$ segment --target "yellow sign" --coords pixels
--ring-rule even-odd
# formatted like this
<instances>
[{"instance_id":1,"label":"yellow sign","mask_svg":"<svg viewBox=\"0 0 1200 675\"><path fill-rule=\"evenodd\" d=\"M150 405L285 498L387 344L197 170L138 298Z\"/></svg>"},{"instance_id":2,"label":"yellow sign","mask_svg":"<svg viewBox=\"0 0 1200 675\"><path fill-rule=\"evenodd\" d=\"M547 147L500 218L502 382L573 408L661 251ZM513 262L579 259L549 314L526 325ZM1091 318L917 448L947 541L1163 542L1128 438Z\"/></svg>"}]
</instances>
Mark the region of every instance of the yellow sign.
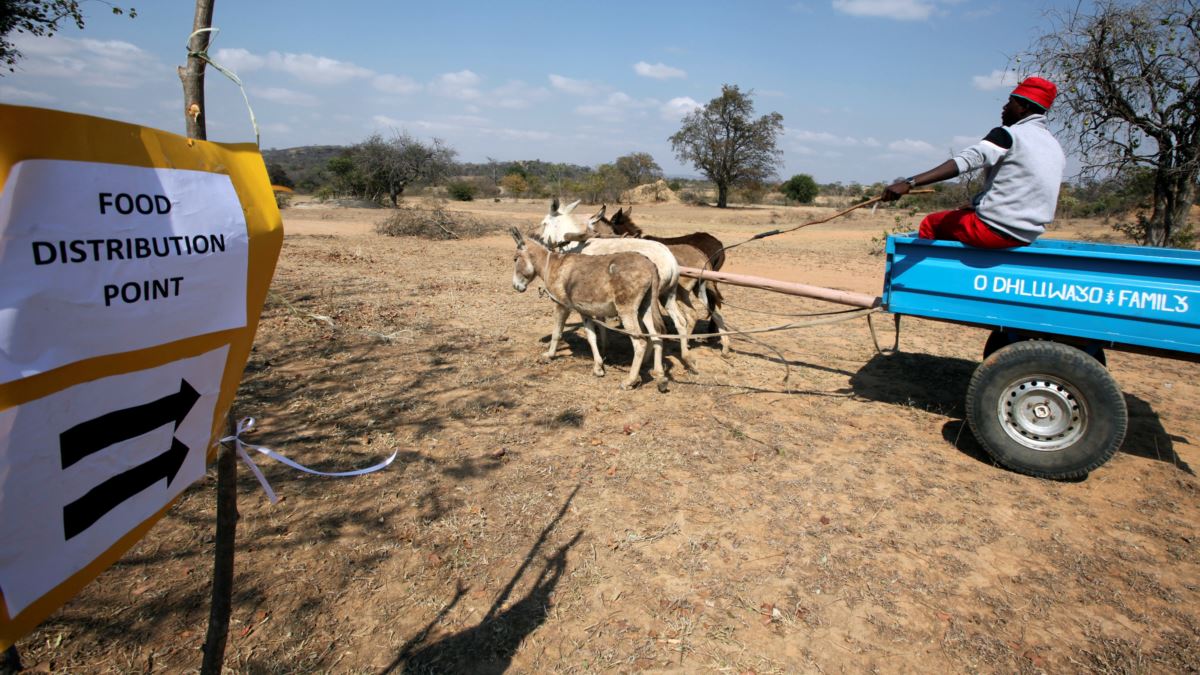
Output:
<instances>
[{"instance_id":1,"label":"yellow sign","mask_svg":"<svg viewBox=\"0 0 1200 675\"><path fill-rule=\"evenodd\" d=\"M212 461L245 365L282 242L281 220L261 155L255 145L209 143L130 124L49 110L0 105L0 542L0 649L6 648L66 602L135 544Z\"/></svg>"}]
</instances>

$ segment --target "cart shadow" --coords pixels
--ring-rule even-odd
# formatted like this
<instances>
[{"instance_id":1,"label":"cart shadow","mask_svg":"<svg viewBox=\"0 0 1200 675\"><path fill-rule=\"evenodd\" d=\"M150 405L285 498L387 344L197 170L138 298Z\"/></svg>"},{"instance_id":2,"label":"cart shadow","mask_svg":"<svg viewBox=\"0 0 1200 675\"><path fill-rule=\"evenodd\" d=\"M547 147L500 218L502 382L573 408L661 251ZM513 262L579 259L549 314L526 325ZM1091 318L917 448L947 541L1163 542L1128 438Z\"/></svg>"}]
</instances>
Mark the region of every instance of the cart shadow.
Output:
<instances>
[{"instance_id":1,"label":"cart shadow","mask_svg":"<svg viewBox=\"0 0 1200 675\"><path fill-rule=\"evenodd\" d=\"M975 438L965 420L965 399L971 376L978 365L977 361L917 353L898 352L888 355L877 354L849 379L855 396L867 400L920 409L952 418L943 425L942 437L962 453L990 465L997 465ZM1135 456L1169 463L1192 476L1196 473L1175 451L1175 442L1189 443L1188 439L1168 433L1150 404L1137 396L1124 393L1129 419L1128 428L1121 452Z\"/></svg>"}]
</instances>

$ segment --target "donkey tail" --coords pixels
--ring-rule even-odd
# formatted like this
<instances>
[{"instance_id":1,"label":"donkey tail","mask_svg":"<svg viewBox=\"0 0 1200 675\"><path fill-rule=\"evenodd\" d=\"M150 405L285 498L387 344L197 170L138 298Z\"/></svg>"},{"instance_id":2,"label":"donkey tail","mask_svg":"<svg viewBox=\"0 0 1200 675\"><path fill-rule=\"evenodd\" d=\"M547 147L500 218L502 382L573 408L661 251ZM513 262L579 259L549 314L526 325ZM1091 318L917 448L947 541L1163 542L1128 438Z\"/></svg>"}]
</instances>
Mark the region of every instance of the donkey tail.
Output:
<instances>
[{"instance_id":1,"label":"donkey tail","mask_svg":"<svg viewBox=\"0 0 1200 675\"><path fill-rule=\"evenodd\" d=\"M720 292L715 282L705 282L707 291L706 296L708 303L708 307L710 311L715 308L718 309L723 305L723 296Z\"/></svg>"},{"instance_id":2,"label":"donkey tail","mask_svg":"<svg viewBox=\"0 0 1200 675\"><path fill-rule=\"evenodd\" d=\"M654 331L657 335L661 335L665 333L665 324L662 316L663 312L659 297L660 291L660 280L656 268L651 278L650 301L650 308Z\"/></svg>"}]
</instances>

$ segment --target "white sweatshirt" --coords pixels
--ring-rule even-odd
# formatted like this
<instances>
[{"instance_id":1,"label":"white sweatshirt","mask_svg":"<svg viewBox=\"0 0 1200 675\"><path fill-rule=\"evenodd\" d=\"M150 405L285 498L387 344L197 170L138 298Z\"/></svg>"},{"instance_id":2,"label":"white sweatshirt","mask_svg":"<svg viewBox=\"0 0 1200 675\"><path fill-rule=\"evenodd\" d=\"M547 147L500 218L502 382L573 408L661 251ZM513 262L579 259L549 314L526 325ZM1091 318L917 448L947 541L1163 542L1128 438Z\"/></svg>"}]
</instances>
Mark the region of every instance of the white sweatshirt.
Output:
<instances>
[{"instance_id":1,"label":"white sweatshirt","mask_svg":"<svg viewBox=\"0 0 1200 675\"><path fill-rule=\"evenodd\" d=\"M1047 128L1044 115L1036 114L1027 117L1009 127L996 127L980 142L963 150L953 158L961 174L972 170L987 167L985 187L972 199L977 216L989 227L1027 243L1031 242L1045 231L1045 226L1053 220L1066 162L1061 146Z\"/></svg>"}]
</instances>

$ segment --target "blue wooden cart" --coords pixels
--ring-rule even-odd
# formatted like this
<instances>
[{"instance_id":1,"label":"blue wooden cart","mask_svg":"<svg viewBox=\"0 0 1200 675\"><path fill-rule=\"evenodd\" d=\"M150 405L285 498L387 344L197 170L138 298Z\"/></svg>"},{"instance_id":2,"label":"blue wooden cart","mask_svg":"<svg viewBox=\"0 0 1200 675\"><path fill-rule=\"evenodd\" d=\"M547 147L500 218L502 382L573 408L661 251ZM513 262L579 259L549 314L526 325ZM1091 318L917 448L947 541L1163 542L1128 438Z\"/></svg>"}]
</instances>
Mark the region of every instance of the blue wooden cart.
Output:
<instances>
[{"instance_id":1,"label":"blue wooden cart","mask_svg":"<svg viewBox=\"0 0 1200 675\"><path fill-rule=\"evenodd\" d=\"M888 312L987 328L992 331L984 347L984 359L971 378L966 401L966 419L977 438L996 461L1014 470L1049 478L1082 477L1111 458L1124 439L1128 418L1123 393L1105 366L1105 350L1122 350L1200 362L1200 251L1098 244L1059 240L1040 240L1025 248L997 251L969 247L956 242L923 240L910 236L889 236L886 249L887 258L882 305Z\"/></svg>"}]
</instances>

